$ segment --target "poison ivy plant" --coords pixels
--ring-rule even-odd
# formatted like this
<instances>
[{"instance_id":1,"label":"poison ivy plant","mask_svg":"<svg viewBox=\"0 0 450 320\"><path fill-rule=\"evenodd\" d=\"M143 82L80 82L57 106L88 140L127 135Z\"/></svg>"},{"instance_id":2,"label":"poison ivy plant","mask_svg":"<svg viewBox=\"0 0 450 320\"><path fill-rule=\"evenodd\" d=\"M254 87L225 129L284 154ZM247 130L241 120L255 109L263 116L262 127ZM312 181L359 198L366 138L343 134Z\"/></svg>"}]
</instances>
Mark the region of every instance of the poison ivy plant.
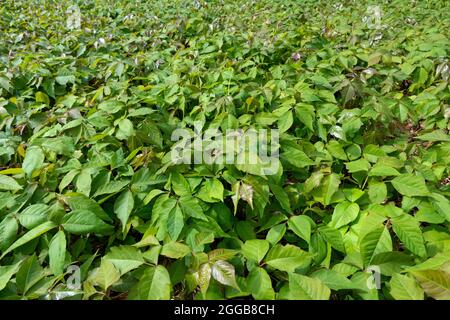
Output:
<instances>
[{"instance_id":1,"label":"poison ivy plant","mask_svg":"<svg viewBox=\"0 0 450 320\"><path fill-rule=\"evenodd\" d=\"M285 0L237 1L202 0L122 1L81 0L75 1L3 0L0 13L0 299L243 299L395 300L450 299L450 175L449 38L449 1L394 1L385 2L361 1ZM173 161L172 151L190 147L187 141L173 139L180 128L191 136L210 129L242 131L277 129L279 136L271 135L278 169L270 173L264 158L257 156L256 164L203 162L192 164ZM216 148L218 140L211 138L203 143L211 160L222 156ZM238 154L244 158L256 155L251 146Z\"/></svg>"}]
</instances>

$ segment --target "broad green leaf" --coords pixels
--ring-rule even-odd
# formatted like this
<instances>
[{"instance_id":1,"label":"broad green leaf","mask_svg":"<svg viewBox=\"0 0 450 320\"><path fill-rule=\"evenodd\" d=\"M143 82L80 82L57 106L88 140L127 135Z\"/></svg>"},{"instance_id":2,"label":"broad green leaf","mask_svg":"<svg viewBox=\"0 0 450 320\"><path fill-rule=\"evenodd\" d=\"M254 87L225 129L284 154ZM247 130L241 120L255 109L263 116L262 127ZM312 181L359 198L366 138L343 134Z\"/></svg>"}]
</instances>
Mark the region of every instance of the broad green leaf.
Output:
<instances>
[{"instance_id":1,"label":"broad green leaf","mask_svg":"<svg viewBox=\"0 0 450 320\"><path fill-rule=\"evenodd\" d=\"M450 137L448 133L446 133L442 130L434 130L434 131L420 135L414 138L424 141L450 141Z\"/></svg>"},{"instance_id":2,"label":"broad green leaf","mask_svg":"<svg viewBox=\"0 0 450 320\"><path fill-rule=\"evenodd\" d=\"M290 205L289 199L287 194L284 189L280 186L274 184L270 184L270 188L273 193L278 201L281 205L281 206L285 211L289 213L292 212Z\"/></svg>"},{"instance_id":3,"label":"broad green leaf","mask_svg":"<svg viewBox=\"0 0 450 320\"><path fill-rule=\"evenodd\" d=\"M170 177L172 185L172 187L174 191L177 195L182 196L190 195L191 193L190 187L188 182L181 174L177 173L172 173Z\"/></svg>"},{"instance_id":4,"label":"broad green leaf","mask_svg":"<svg viewBox=\"0 0 450 320\"><path fill-rule=\"evenodd\" d=\"M107 260L113 264L115 268L119 271L122 276L128 272L137 268L145 262L142 254L140 250L132 246L124 245L120 246L116 246L111 248L109 253L104 256L104 259Z\"/></svg>"},{"instance_id":5,"label":"broad green leaf","mask_svg":"<svg viewBox=\"0 0 450 320\"><path fill-rule=\"evenodd\" d=\"M431 297L437 300L450 300L450 273L446 272L442 270L425 270L423 271L411 271L411 272L425 292L427 296Z\"/></svg>"},{"instance_id":6,"label":"broad green leaf","mask_svg":"<svg viewBox=\"0 0 450 320\"><path fill-rule=\"evenodd\" d=\"M382 177L389 176L397 176L401 174L394 168L389 166L388 166L377 164L371 168L369 172L369 176L384 176Z\"/></svg>"},{"instance_id":7,"label":"broad green leaf","mask_svg":"<svg viewBox=\"0 0 450 320\"><path fill-rule=\"evenodd\" d=\"M298 268L303 268L309 266L311 262L312 258L311 254L304 251L298 247L288 244L284 246L280 245L276 245L270 249L265 258L264 262L271 267L282 271L293 272Z\"/></svg>"},{"instance_id":8,"label":"broad green leaf","mask_svg":"<svg viewBox=\"0 0 450 320\"><path fill-rule=\"evenodd\" d=\"M373 259L376 255L384 252L388 252L392 251L392 240L390 235L386 227L378 227L363 236L360 241L360 250L365 266L369 266Z\"/></svg>"},{"instance_id":9,"label":"broad green leaf","mask_svg":"<svg viewBox=\"0 0 450 320\"><path fill-rule=\"evenodd\" d=\"M212 277L216 280L222 284L233 287L239 290L239 288L236 281L235 270L233 265L226 261L222 260L217 260L212 266L211 271Z\"/></svg>"},{"instance_id":10,"label":"broad green leaf","mask_svg":"<svg viewBox=\"0 0 450 320\"><path fill-rule=\"evenodd\" d=\"M91 199L84 195L75 193L73 194L66 194L64 199L68 204L73 211L78 210L87 210L92 212L96 215L101 219L108 222L112 222L112 220L99 204L95 201Z\"/></svg>"},{"instance_id":11,"label":"broad green leaf","mask_svg":"<svg viewBox=\"0 0 450 320\"><path fill-rule=\"evenodd\" d=\"M35 254L33 254L24 261L17 272L16 277L16 282L17 286L21 293L25 294L36 284L45 276L45 272L39 263Z\"/></svg>"},{"instance_id":12,"label":"broad green leaf","mask_svg":"<svg viewBox=\"0 0 450 320\"><path fill-rule=\"evenodd\" d=\"M180 259L182 258L191 252L190 248L186 245L178 242L169 242L162 247L161 254L167 257L175 259Z\"/></svg>"},{"instance_id":13,"label":"broad green leaf","mask_svg":"<svg viewBox=\"0 0 450 320\"><path fill-rule=\"evenodd\" d=\"M354 161L345 163L346 166L348 171L351 173L364 171L368 171L370 167L370 166L369 162L365 159L361 159Z\"/></svg>"},{"instance_id":14,"label":"broad green leaf","mask_svg":"<svg viewBox=\"0 0 450 320\"><path fill-rule=\"evenodd\" d=\"M44 162L45 158L45 156L41 148L36 146L31 146L31 147L27 149L26 155L23 162L22 167L22 168L28 177L31 177L33 172L36 170L41 168Z\"/></svg>"},{"instance_id":15,"label":"broad green leaf","mask_svg":"<svg viewBox=\"0 0 450 320\"><path fill-rule=\"evenodd\" d=\"M220 260L228 260L234 256L238 253L238 251L230 249L217 249L210 251L208 254L208 259L210 262L214 262Z\"/></svg>"},{"instance_id":16,"label":"broad green leaf","mask_svg":"<svg viewBox=\"0 0 450 320\"><path fill-rule=\"evenodd\" d=\"M5 288L12 277L16 274L19 269L22 262L23 261L18 261L18 262L12 265L8 265L0 266L0 291L1 291Z\"/></svg>"},{"instance_id":17,"label":"broad green leaf","mask_svg":"<svg viewBox=\"0 0 450 320\"><path fill-rule=\"evenodd\" d=\"M62 227L68 232L74 234L80 235L89 233L104 234L109 234L113 231L113 227L103 221L96 215L91 211L82 209L78 209L71 212L67 214L63 217L62 223Z\"/></svg>"},{"instance_id":18,"label":"broad green leaf","mask_svg":"<svg viewBox=\"0 0 450 320\"><path fill-rule=\"evenodd\" d=\"M300 215L298 216L293 216L289 219L288 224L288 228L291 230L298 236L304 240L309 244L310 243L311 231L311 226L313 222L308 216L304 215Z\"/></svg>"},{"instance_id":19,"label":"broad green leaf","mask_svg":"<svg viewBox=\"0 0 450 320\"><path fill-rule=\"evenodd\" d=\"M181 209L179 205L177 205L169 212L168 216L167 225L167 230L172 239L172 240L176 241L182 230L184 226L184 217Z\"/></svg>"},{"instance_id":20,"label":"broad green leaf","mask_svg":"<svg viewBox=\"0 0 450 320\"><path fill-rule=\"evenodd\" d=\"M27 207L21 212L17 216L18 219L21 225L27 229L32 229L37 226L43 223L47 220L48 212L48 206L44 204L35 204Z\"/></svg>"},{"instance_id":21,"label":"broad green leaf","mask_svg":"<svg viewBox=\"0 0 450 320\"><path fill-rule=\"evenodd\" d=\"M341 252L345 252L345 249L342 235L339 230L333 227L324 225L318 228L318 229L323 238L335 249Z\"/></svg>"},{"instance_id":22,"label":"broad green leaf","mask_svg":"<svg viewBox=\"0 0 450 320\"><path fill-rule=\"evenodd\" d=\"M56 227L58 225L56 225L52 222L48 221L34 228L26 233L17 240L6 250L5 250L0 258L1 259L9 253L21 246L38 237L52 229Z\"/></svg>"},{"instance_id":23,"label":"broad green leaf","mask_svg":"<svg viewBox=\"0 0 450 320\"><path fill-rule=\"evenodd\" d=\"M327 148L331 155L335 158L346 161L347 160L347 155L344 150L342 146L338 141L334 140L333 140L328 143Z\"/></svg>"},{"instance_id":24,"label":"broad green leaf","mask_svg":"<svg viewBox=\"0 0 450 320\"><path fill-rule=\"evenodd\" d=\"M197 197L206 202L210 203L215 202L222 201L223 199L224 188L222 184L218 179L214 178L213 179L209 179L205 181L200 189L197 194Z\"/></svg>"},{"instance_id":25,"label":"broad green leaf","mask_svg":"<svg viewBox=\"0 0 450 320\"><path fill-rule=\"evenodd\" d=\"M338 188L340 184L340 180L338 175L334 173L333 173L322 179L322 181L323 203L326 205L330 204L331 200L331 198L338 189Z\"/></svg>"},{"instance_id":26,"label":"broad green leaf","mask_svg":"<svg viewBox=\"0 0 450 320\"><path fill-rule=\"evenodd\" d=\"M387 196L387 188L385 183L384 182L374 181L370 181L369 184L368 194L370 199L372 203L378 204L383 202L386 200Z\"/></svg>"},{"instance_id":27,"label":"broad green leaf","mask_svg":"<svg viewBox=\"0 0 450 320\"><path fill-rule=\"evenodd\" d=\"M247 278L247 288L251 293L254 299L259 300L275 300L275 294L270 277L266 270L260 267L254 267L250 272Z\"/></svg>"},{"instance_id":28,"label":"broad green leaf","mask_svg":"<svg viewBox=\"0 0 450 320\"><path fill-rule=\"evenodd\" d=\"M165 192L163 191L158 189L154 189L149 192L149 194L144 198L143 202L145 206L146 205L152 201L152 199L153 199L163 193Z\"/></svg>"},{"instance_id":29,"label":"broad green leaf","mask_svg":"<svg viewBox=\"0 0 450 320\"><path fill-rule=\"evenodd\" d=\"M130 215L134 207L134 200L133 195L130 190L125 190L127 191L122 192L116 200L114 206L114 211L116 215L121 222L122 226L122 232L124 232Z\"/></svg>"},{"instance_id":30,"label":"broad green leaf","mask_svg":"<svg viewBox=\"0 0 450 320\"><path fill-rule=\"evenodd\" d=\"M120 278L120 274L118 270L117 270L112 262L106 259L102 259L100 266L92 277L93 282L101 287L104 292L112 285L117 282Z\"/></svg>"},{"instance_id":31,"label":"broad green leaf","mask_svg":"<svg viewBox=\"0 0 450 320\"><path fill-rule=\"evenodd\" d=\"M393 229L396 234L406 247L408 249L415 254L421 257L426 257L426 249L424 244L424 240L422 234L418 221L413 217L407 214L404 214L399 216L391 218Z\"/></svg>"},{"instance_id":32,"label":"broad green leaf","mask_svg":"<svg viewBox=\"0 0 450 320\"><path fill-rule=\"evenodd\" d=\"M331 291L322 281L318 279L305 276L299 274L289 273L289 298L293 300L329 300Z\"/></svg>"},{"instance_id":33,"label":"broad green leaf","mask_svg":"<svg viewBox=\"0 0 450 320\"><path fill-rule=\"evenodd\" d=\"M425 196L429 194L429 192L427 188L424 180L422 177L412 174L403 174L396 177L391 182L395 189L401 194L405 196L411 197L416 196Z\"/></svg>"},{"instance_id":34,"label":"broad green leaf","mask_svg":"<svg viewBox=\"0 0 450 320\"><path fill-rule=\"evenodd\" d=\"M168 272L164 266L160 265L153 267L147 267L136 286L131 289L128 299L132 300L169 300L171 297L171 286L170 277Z\"/></svg>"},{"instance_id":35,"label":"broad green leaf","mask_svg":"<svg viewBox=\"0 0 450 320\"><path fill-rule=\"evenodd\" d=\"M0 175L0 190L7 190L14 191L21 190L22 188L17 182L16 180L11 177L1 174Z\"/></svg>"},{"instance_id":36,"label":"broad green leaf","mask_svg":"<svg viewBox=\"0 0 450 320\"><path fill-rule=\"evenodd\" d=\"M385 252L378 254L374 256L371 263L376 266L380 268L380 274L391 276L396 273L399 273L409 266L413 264L413 257L407 254L400 252L394 251L392 252Z\"/></svg>"},{"instance_id":37,"label":"broad green leaf","mask_svg":"<svg viewBox=\"0 0 450 320\"><path fill-rule=\"evenodd\" d=\"M200 204L199 205L199 200L191 196L184 196L179 199L179 204L185 216L190 216L190 217L206 221L208 221L207 217L206 217Z\"/></svg>"},{"instance_id":38,"label":"broad green leaf","mask_svg":"<svg viewBox=\"0 0 450 320\"><path fill-rule=\"evenodd\" d=\"M199 267L199 271L196 273L197 279L196 279L199 286L203 294L206 294L207 290L209 286L211 277L212 275L212 271L211 264L209 263L204 263Z\"/></svg>"},{"instance_id":39,"label":"broad green leaf","mask_svg":"<svg viewBox=\"0 0 450 320\"><path fill-rule=\"evenodd\" d=\"M320 269L310 275L313 278L319 279L321 281L329 288L333 290L347 290L358 289L358 286L357 286L345 276L333 270L324 269Z\"/></svg>"},{"instance_id":40,"label":"broad green leaf","mask_svg":"<svg viewBox=\"0 0 450 320\"><path fill-rule=\"evenodd\" d=\"M241 248L242 253L247 259L252 260L258 263L262 260L268 251L269 249L269 242L266 240L255 239L251 240L247 240Z\"/></svg>"},{"instance_id":41,"label":"broad green leaf","mask_svg":"<svg viewBox=\"0 0 450 320\"><path fill-rule=\"evenodd\" d=\"M66 252L66 238L64 232L60 230L54 236L50 242L49 247L49 262L50 268L53 274L57 276L61 275L64 271Z\"/></svg>"},{"instance_id":42,"label":"broad green leaf","mask_svg":"<svg viewBox=\"0 0 450 320\"><path fill-rule=\"evenodd\" d=\"M19 227L17 221L14 217L10 216L9 217L5 217L0 223L0 250L3 251L7 249L14 241L16 237L18 230Z\"/></svg>"},{"instance_id":43,"label":"broad green leaf","mask_svg":"<svg viewBox=\"0 0 450 320\"><path fill-rule=\"evenodd\" d=\"M286 225L283 223L275 226L270 229L266 236L266 240L270 242L273 245L277 244L283 237L286 231Z\"/></svg>"},{"instance_id":44,"label":"broad green leaf","mask_svg":"<svg viewBox=\"0 0 450 320\"><path fill-rule=\"evenodd\" d=\"M358 216L359 210L359 205L356 203L352 203L345 201L340 203L335 207L332 217L332 224L335 228L339 228L348 224L355 220Z\"/></svg>"},{"instance_id":45,"label":"broad green leaf","mask_svg":"<svg viewBox=\"0 0 450 320\"><path fill-rule=\"evenodd\" d=\"M393 275L390 281L390 294L397 300L424 300L424 293L421 287L417 283L414 279L408 276L397 273Z\"/></svg>"},{"instance_id":46,"label":"broad green leaf","mask_svg":"<svg viewBox=\"0 0 450 320\"><path fill-rule=\"evenodd\" d=\"M125 104L123 102L115 100L108 100L99 104L98 108L101 110L105 111L108 113L113 114L121 110L125 107Z\"/></svg>"}]
</instances>

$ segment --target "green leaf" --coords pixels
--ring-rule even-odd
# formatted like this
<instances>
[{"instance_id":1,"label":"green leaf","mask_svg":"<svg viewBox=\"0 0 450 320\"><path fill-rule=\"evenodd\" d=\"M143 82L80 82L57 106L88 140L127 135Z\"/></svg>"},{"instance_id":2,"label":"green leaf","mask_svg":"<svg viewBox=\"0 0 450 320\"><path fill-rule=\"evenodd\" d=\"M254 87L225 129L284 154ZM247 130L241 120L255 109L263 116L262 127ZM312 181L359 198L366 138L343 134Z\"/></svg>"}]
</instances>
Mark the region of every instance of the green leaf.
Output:
<instances>
[{"instance_id":1,"label":"green leaf","mask_svg":"<svg viewBox=\"0 0 450 320\"><path fill-rule=\"evenodd\" d=\"M391 181L392 184L397 191L401 194L405 196L411 197L416 196L425 196L429 194L429 192L427 188L424 180L422 177L412 174L402 174Z\"/></svg>"},{"instance_id":2,"label":"green leaf","mask_svg":"<svg viewBox=\"0 0 450 320\"><path fill-rule=\"evenodd\" d=\"M87 210L93 212L98 217L103 220L108 222L112 222L112 220L109 216L97 202L91 199L84 195L80 194L66 194L64 199L68 204L73 211L78 210Z\"/></svg>"},{"instance_id":3,"label":"green leaf","mask_svg":"<svg viewBox=\"0 0 450 320\"><path fill-rule=\"evenodd\" d=\"M92 281L99 286L105 291L112 285L117 282L120 278L120 274L118 270L117 270L112 262L106 259L102 259L100 266L96 271L92 277Z\"/></svg>"},{"instance_id":4,"label":"green leaf","mask_svg":"<svg viewBox=\"0 0 450 320\"><path fill-rule=\"evenodd\" d=\"M425 270L423 271L410 271L418 281L420 285L428 296L433 298L437 300L450 300L450 273L446 272L442 270Z\"/></svg>"},{"instance_id":5,"label":"green leaf","mask_svg":"<svg viewBox=\"0 0 450 320\"><path fill-rule=\"evenodd\" d=\"M47 220L48 210L48 206L44 204L35 204L29 206L24 210L17 215L17 217L21 225L28 229L32 229L37 226L43 223Z\"/></svg>"},{"instance_id":6,"label":"green leaf","mask_svg":"<svg viewBox=\"0 0 450 320\"><path fill-rule=\"evenodd\" d=\"M116 137L120 140L125 140L129 138L135 134L135 131L133 127L133 123L128 119L121 119L118 123L118 129L116 135Z\"/></svg>"},{"instance_id":7,"label":"green leaf","mask_svg":"<svg viewBox=\"0 0 450 320\"><path fill-rule=\"evenodd\" d=\"M197 197L206 202L212 203L215 202L223 201L223 198L224 188L222 184L218 179L214 178L213 179L209 179L205 181L200 189L197 194Z\"/></svg>"},{"instance_id":8,"label":"green leaf","mask_svg":"<svg viewBox=\"0 0 450 320\"><path fill-rule=\"evenodd\" d=\"M323 204L327 205L331 203L331 198L338 189L338 188L340 184L340 179L338 175L334 173L332 173L324 178L322 181L323 202Z\"/></svg>"},{"instance_id":9,"label":"green leaf","mask_svg":"<svg viewBox=\"0 0 450 320\"><path fill-rule=\"evenodd\" d=\"M109 100L101 102L98 107L101 110L105 111L108 113L112 114L116 113L121 110L125 107L125 104L123 102L115 100Z\"/></svg>"},{"instance_id":10,"label":"green leaf","mask_svg":"<svg viewBox=\"0 0 450 320\"><path fill-rule=\"evenodd\" d=\"M300 216L293 216L289 219L288 224L288 228L291 230L298 236L304 240L309 244L310 243L311 231L311 227L313 222L308 216L302 215L298 215Z\"/></svg>"},{"instance_id":11,"label":"green leaf","mask_svg":"<svg viewBox=\"0 0 450 320\"><path fill-rule=\"evenodd\" d=\"M333 227L324 225L318 228L319 232L326 241L335 249L341 252L345 253L345 249L342 235L339 230Z\"/></svg>"},{"instance_id":12,"label":"green leaf","mask_svg":"<svg viewBox=\"0 0 450 320\"><path fill-rule=\"evenodd\" d=\"M329 300L331 291L323 282L318 279L305 276L299 274L289 273L289 298L293 300Z\"/></svg>"},{"instance_id":13,"label":"green leaf","mask_svg":"<svg viewBox=\"0 0 450 320\"><path fill-rule=\"evenodd\" d=\"M275 226L270 229L266 236L266 240L267 240L273 245L274 245L280 241L283 237L286 231L286 225L283 223Z\"/></svg>"},{"instance_id":14,"label":"green leaf","mask_svg":"<svg viewBox=\"0 0 450 320\"><path fill-rule=\"evenodd\" d=\"M191 196L184 196L179 199L179 204L184 214L193 218L199 219L204 221L208 221L207 217L206 217L200 204L199 203L198 199L195 198Z\"/></svg>"},{"instance_id":15,"label":"green leaf","mask_svg":"<svg viewBox=\"0 0 450 320\"><path fill-rule=\"evenodd\" d=\"M360 250L365 266L369 266L376 255L381 253L386 252L392 251L392 240L386 227L379 227L367 233L361 238L360 243Z\"/></svg>"},{"instance_id":16,"label":"green leaf","mask_svg":"<svg viewBox=\"0 0 450 320\"><path fill-rule=\"evenodd\" d=\"M292 212L290 205L289 197L288 196L284 189L280 186L275 184L270 184L270 188L274 195L281 205L281 206L285 211L289 213ZM242 188L241 190L241 191L245 188Z\"/></svg>"},{"instance_id":17,"label":"green leaf","mask_svg":"<svg viewBox=\"0 0 450 320\"><path fill-rule=\"evenodd\" d=\"M127 191L122 192L116 200L114 204L114 211L118 218L121 222L122 226L122 232L125 232L126 226L130 215L134 207L134 200L133 195L130 190L125 190Z\"/></svg>"},{"instance_id":18,"label":"green leaf","mask_svg":"<svg viewBox=\"0 0 450 320\"><path fill-rule=\"evenodd\" d=\"M335 208L332 217L332 224L335 228L339 228L348 224L355 220L358 216L360 209L358 204L357 203L353 203L346 201L339 203Z\"/></svg>"},{"instance_id":19,"label":"green leaf","mask_svg":"<svg viewBox=\"0 0 450 320\"><path fill-rule=\"evenodd\" d=\"M183 196L191 195L191 192L190 187L188 182L181 174L177 173L172 173L170 177L171 183L172 183L172 187L176 195Z\"/></svg>"},{"instance_id":20,"label":"green leaf","mask_svg":"<svg viewBox=\"0 0 450 320\"><path fill-rule=\"evenodd\" d=\"M370 167L370 166L369 162L365 159L361 159L354 161L345 163L346 166L348 171L351 173L359 172L364 171L368 171Z\"/></svg>"},{"instance_id":21,"label":"green leaf","mask_svg":"<svg viewBox=\"0 0 450 320\"><path fill-rule=\"evenodd\" d=\"M394 251L392 252L385 252L378 254L374 256L371 262L374 265L380 267L380 273L384 275L392 276L393 274L401 272L405 268L413 264L413 257L407 254L400 252Z\"/></svg>"},{"instance_id":22,"label":"green leaf","mask_svg":"<svg viewBox=\"0 0 450 320\"><path fill-rule=\"evenodd\" d=\"M282 271L293 272L298 268L302 268L306 267L310 265L312 259L312 255L293 245L288 244L284 246L280 245L276 245L270 249L264 260L266 264L274 268Z\"/></svg>"},{"instance_id":23,"label":"green leaf","mask_svg":"<svg viewBox=\"0 0 450 320\"><path fill-rule=\"evenodd\" d=\"M187 245L177 242L169 242L163 246L161 251L161 255L171 258L176 259L180 259L182 258L191 252L191 249Z\"/></svg>"},{"instance_id":24,"label":"green leaf","mask_svg":"<svg viewBox=\"0 0 450 320\"><path fill-rule=\"evenodd\" d=\"M347 290L358 289L358 286L353 283L353 282L343 275L333 270L324 269L320 269L311 274L311 277L318 279L324 283L327 287L333 290Z\"/></svg>"},{"instance_id":25,"label":"green leaf","mask_svg":"<svg viewBox=\"0 0 450 320\"><path fill-rule=\"evenodd\" d=\"M152 201L152 199L153 199L163 193L164 193L164 191L156 189L152 190L151 190L148 195L144 198L143 203L145 205L146 205Z\"/></svg>"},{"instance_id":26,"label":"green leaf","mask_svg":"<svg viewBox=\"0 0 450 320\"><path fill-rule=\"evenodd\" d=\"M116 269L120 272L120 275L123 275L141 266L145 262L142 254L140 250L132 246L124 245L112 247L107 255L104 256L104 259L112 263Z\"/></svg>"},{"instance_id":27,"label":"green leaf","mask_svg":"<svg viewBox=\"0 0 450 320\"><path fill-rule=\"evenodd\" d=\"M99 218L91 211L82 209L78 209L71 212L65 215L62 220L62 227L68 232L74 234L80 235L90 233L102 234L106 235L112 233L114 227L104 222Z\"/></svg>"},{"instance_id":28,"label":"green leaf","mask_svg":"<svg viewBox=\"0 0 450 320\"><path fill-rule=\"evenodd\" d=\"M238 251L230 249L224 249L220 248L222 249L217 249L213 250L208 253L208 259L210 262L214 262L220 260L227 260L235 256L238 252Z\"/></svg>"},{"instance_id":29,"label":"green leaf","mask_svg":"<svg viewBox=\"0 0 450 320\"><path fill-rule=\"evenodd\" d=\"M382 203L386 200L387 196L387 188L385 183L383 182L375 181L373 180L369 182L369 186L368 193L371 202L377 204Z\"/></svg>"},{"instance_id":30,"label":"green leaf","mask_svg":"<svg viewBox=\"0 0 450 320\"><path fill-rule=\"evenodd\" d=\"M298 104L295 108L296 115L299 120L310 130L313 131L314 109L315 108L311 105L305 104L301 103L303 104Z\"/></svg>"},{"instance_id":31,"label":"green leaf","mask_svg":"<svg viewBox=\"0 0 450 320\"><path fill-rule=\"evenodd\" d=\"M281 159L282 159L287 162L293 166L297 168L302 168L307 167L314 164L314 162L302 151L295 147L289 146L285 146L283 149L284 153L281 153Z\"/></svg>"},{"instance_id":32,"label":"green leaf","mask_svg":"<svg viewBox=\"0 0 450 320\"><path fill-rule=\"evenodd\" d=\"M41 148L36 146L32 146L27 149L27 151L22 166L22 168L28 177L31 177L33 172L41 168L44 162L45 158L45 156Z\"/></svg>"},{"instance_id":33,"label":"green leaf","mask_svg":"<svg viewBox=\"0 0 450 320\"><path fill-rule=\"evenodd\" d=\"M371 168L369 172L369 176L397 176L401 174L394 168L389 166L388 166L380 164L377 164Z\"/></svg>"},{"instance_id":34,"label":"green leaf","mask_svg":"<svg viewBox=\"0 0 450 320\"><path fill-rule=\"evenodd\" d=\"M167 225L167 230L172 239L172 240L176 241L182 230L184 226L184 217L181 209L179 205L177 205L169 212L168 216Z\"/></svg>"},{"instance_id":35,"label":"green leaf","mask_svg":"<svg viewBox=\"0 0 450 320\"><path fill-rule=\"evenodd\" d=\"M0 260L9 253L21 246L38 237L52 229L56 227L58 225L56 225L52 222L48 221L34 228L26 233L11 245L7 250L3 252L2 257L1 255Z\"/></svg>"},{"instance_id":36,"label":"green leaf","mask_svg":"<svg viewBox=\"0 0 450 320\"><path fill-rule=\"evenodd\" d=\"M211 271L212 277L216 280L222 284L229 286L230 286L239 290L239 288L236 282L235 271L234 266L226 261L222 260L217 260L212 266Z\"/></svg>"},{"instance_id":37,"label":"green leaf","mask_svg":"<svg viewBox=\"0 0 450 320\"><path fill-rule=\"evenodd\" d=\"M207 290L209 286L211 277L212 275L212 271L211 264L209 263L203 263L199 268L199 270L197 274L196 272L197 279L196 279L199 286L203 294L206 294Z\"/></svg>"},{"instance_id":38,"label":"green leaf","mask_svg":"<svg viewBox=\"0 0 450 320\"><path fill-rule=\"evenodd\" d=\"M81 193L87 197L89 197L91 190L91 185L92 181L90 172L87 170L82 170L79 174L76 179L76 184L75 182L77 192Z\"/></svg>"},{"instance_id":39,"label":"green leaf","mask_svg":"<svg viewBox=\"0 0 450 320\"><path fill-rule=\"evenodd\" d=\"M450 137L448 133L446 133L442 130L434 130L434 131L420 135L414 138L424 141L450 141Z\"/></svg>"},{"instance_id":40,"label":"green leaf","mask_svg":"<svg viewBox=\"0 0 450 320\"><path fill-rule=\"evenodd\" d=\"M255 239L251 240L247 240L241 248L241 251L245 258L254 261L258 263L262 260L268 251L269 249L269 242L266 240Z\"/></svg>"},{"instance_id":41,"label":"green leaf","mask_svg":"<svg viewBox=\"0 0 450 320\"><path fill-rule=\"evenodd\" d=\"M22 262L23 261L18 261L18 262L12 265L10 265L0 266L0 291L1 291L5 288L12 277L19 269Z\"/></svg>"},{"instance_id":42,"label":"green leaf","mask_svg":"<svg viewBox=\"0 0 450 320\"><path fill-rule=\"evenodd\" d=\"M270 277L266 270L260 267L254 267L250 272L247 278L247 288L251 293L254 299L259 300L275 300L275 294Z\"/></svg>"},{"instance_id":43,"label":"green leaf","mask_svg":"<svg viewBox=\"0 0 450 320\"><path fill-rule=\"evenodd\" d=\"M18 289L24 294L25 294L37 283L43 278L44 278L45 274L44 270L39 263L35 254L27 258L21 265L16 275L16 281Z\"/></svg>"},{"instance_id":44,"label":"green leaf","mask_svg":"<svg viewBox=\"0 0 450 320\"><path fill-rule=\"evenodd\" d=\"M333 140L329 142L327 146L327 149L333 157L338 159L346 161L347 160L347 155L344 150L341 144L337 141L335 140Z\"/></svg>"},{"instance_id":45,"label":"green leaf","mask_svg":"<svg viewBox=\"0 0 450 320\"><path fill-rule=\"evenodd\" d=\"M424 244L424 240L422 234L418 221L413 217L407 214L402 214L391 219L392 223L393 229L396 234L406 247L408 249L415 254L421 257L426 257L426 249Z\"/></svg>"},{"instance_id":46,"label":"green leaf","mask_svg":"<svg viewBox=\"0 0 450 320\"><path fill-rule=\"evenodd\" d=\"M129 184L129 181L111 181L99 187L95 193L93 197L96 197L100 195L109 194L113 194L118 192L122 190L125 186Z\"/></svg>"},{"instance_id":47,"label":"green leaf","mask_svg":"<svg viewBox=\"0 0 450 320\"><path fill-rule=\"evenodd\" d=\"M50 242L49 247L49 262L50 268L53 274L57 276L61 275L64 271L66 251L66 238L64 232L60 230L54 236Z\"/></svg>"},{"instance_id":48,"label":"green leaf","mask_svg":"<svg viewBox=\"0 0 450 320\"><path fill-rule=\"evenodd\" d=\"M393 275L390 281L390 294L397 300L424 300L424 292L413 278L398 273Z\"/></svg>"},{"instance_id":49,"label":"green leaf","mask_svg":"<svg viewBox=\"0 0 450 320\"><path fill-rule=\"evenodd\" d=\"M0 250L3 251L7 249L13 242L16 237L18 229L18 225L17 221L14 217L10 216L9 217L5 217L0 223Z\"/></svg>"},{"instance_id":50,"label":"green leaf","mask_svg":"<svg viewBox=\"0 0 450 320\"><path fill-rule=\"evenodd\" d=\"M0 174L0 190L5 190L14 191L21 190L22 188L16 181L16 180L11 177L4 175Z\"/></svg>"},{"instance_id":51,"label":"green leaf","mask_svg":"<svg viewBox=\"0 0 450 320\"><path fill-rule=\"evenodd\" d=\"M153 267L147 267L136 286L131 289L129 296L129 300L169 300L171 297L170 293L171 291L171 283L169 274L165 267L160 265Z\"/></svg>"}]
</instances>

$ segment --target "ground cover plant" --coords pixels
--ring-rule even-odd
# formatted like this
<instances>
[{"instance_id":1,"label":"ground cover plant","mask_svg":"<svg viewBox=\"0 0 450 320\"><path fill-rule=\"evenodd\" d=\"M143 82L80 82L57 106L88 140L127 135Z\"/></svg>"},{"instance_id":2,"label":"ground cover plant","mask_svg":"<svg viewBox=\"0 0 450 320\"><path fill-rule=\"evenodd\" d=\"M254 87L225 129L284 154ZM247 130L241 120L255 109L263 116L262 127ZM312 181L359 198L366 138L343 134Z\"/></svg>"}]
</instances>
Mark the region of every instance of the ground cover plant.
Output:
<instances>
[{"instance_id":1,"label":"ground cover plant","mask_svg":"<svg viewBox=\"0 0 450 320\"><path fill-rule=\"evenodd\" d=\"M7 0L0 3L0 299L330 299L337 300L416 299L450 299L450 222L449 49L449 1L303 1L283 0L239 1L199 0L125 1L88 0L70 1ZM258 165L222 164L176 164L169 157L176 143L170 138L175 129L193 130L195 122L206 128L233 129L277 129L279 133L279 170L267 176Z\"/></svg>"}]
</instances>

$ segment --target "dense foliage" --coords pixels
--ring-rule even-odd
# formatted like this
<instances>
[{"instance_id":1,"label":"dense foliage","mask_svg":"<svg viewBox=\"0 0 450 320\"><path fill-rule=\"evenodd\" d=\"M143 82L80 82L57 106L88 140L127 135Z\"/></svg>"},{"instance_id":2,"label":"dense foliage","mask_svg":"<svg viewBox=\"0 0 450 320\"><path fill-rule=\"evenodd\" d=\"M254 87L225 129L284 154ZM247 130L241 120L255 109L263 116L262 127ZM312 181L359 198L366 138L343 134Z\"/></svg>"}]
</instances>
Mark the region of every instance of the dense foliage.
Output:
<instances>
[{"instance_id":1,"label":"dense foliage","mask_svg":"<svg viewBox=\"0 0 450 320\"><path fill-rule=\"evenodd\" d=\"M127 1L85 0L73 1L5 0L0 7L0 299L385 299L450 299L450 222L449 51L449 1L301 1L287 0L237 1L201 0ZM170 161L171 135L175 128L192 128L196 120L208 128L277 128L280 132L280 161L283 168L274 175L263 175L254 168L229 164L175 164Z\"/></svg>"}]
</instances>

